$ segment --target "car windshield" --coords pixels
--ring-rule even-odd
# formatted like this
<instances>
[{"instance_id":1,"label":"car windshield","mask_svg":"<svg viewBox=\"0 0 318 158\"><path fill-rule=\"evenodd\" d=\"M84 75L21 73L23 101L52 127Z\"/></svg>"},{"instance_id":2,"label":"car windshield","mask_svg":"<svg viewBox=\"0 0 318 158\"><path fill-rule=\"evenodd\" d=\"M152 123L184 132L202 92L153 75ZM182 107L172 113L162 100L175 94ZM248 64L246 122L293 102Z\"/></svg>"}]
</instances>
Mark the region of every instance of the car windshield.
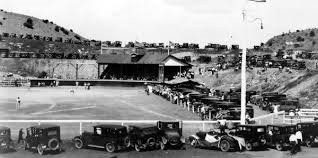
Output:
<instances>
[{"instance_id":1,"label":"car windshield","mask_svg":"<svg viewBox=\"0 0 318 158\"><path fill-rule=\"evenodd\" d=\"M126 132L127 134L126 129L116 129L118 130L113 130L112 133L113 135L122 136L126 134Z\"/></svg>"},{"instance_id":2,"label":"car windshield","mask_svg":"<svg viewBox=\"0 0 318 158\"><path fill-rule=\"evenodd\" d=\"M163 128L168 129L174 129L179 128L178 125L178 123L167 123L163 125Z\"/></svg>"},{"instance_id":3,"label":"car windshield","mask_svg":"<svg viewBox=\"0 0 318 158\"><path fill-rule=\"evenodd\" d=\"M50 130L46 133L48 133L48 136L56 136L58 132L55 128L54 130Z\"/></svg>"}]
</instances>

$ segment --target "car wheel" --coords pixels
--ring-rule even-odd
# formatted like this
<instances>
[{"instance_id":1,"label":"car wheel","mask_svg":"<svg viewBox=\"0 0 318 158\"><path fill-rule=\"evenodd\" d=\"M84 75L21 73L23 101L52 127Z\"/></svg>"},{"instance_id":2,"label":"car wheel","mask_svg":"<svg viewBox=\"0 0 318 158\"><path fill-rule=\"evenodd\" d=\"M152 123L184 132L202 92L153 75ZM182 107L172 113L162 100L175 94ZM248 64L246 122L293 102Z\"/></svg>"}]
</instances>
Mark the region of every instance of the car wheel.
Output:
<instances>
[{"instance_id":1,"label":"car wheel","mask_svg":"<svg viewBox=\"0 0 318 158\"><path fill-rule=\"evenodd\" d=\"M282 144L278 143L276 144L276 148L278 151L282 151L283 149L283 148Z\"/></svg>"},{"instance_id":2,"label":"car wheel","mask_svg":"<svg viewBox=\"0 0 318 158\"><path fill-rule=\"evenodd\" d=\"M230 143L226 140L222 140L220 143L220 147L221 151L226 152L230 150Z\"/></svg>"},{"instance_id":3,"label":"car wheel","mask_svg":"<svg viewBox=\"0 0 318 158\"><path fill-rule=\"evenodd\" d=\"M114 143L107 143L105 146L105 147L107 151L108 152L113 153L115 151L115 147Z\"/></svg>"},{"instance_id":4,"label":"car wheel","mask_svg":"<svg viewBox=\"0 0 318 158\"><path fill-rule=\"evenodd\" d=\"M83 146L83 141L79 138L75 138L74 140L74 144L77 149L82 149L84 145Z\"/></svg>"},{"instance_id":5,"label":"car wheel","mask_svg":"<svg viewBox=\"0 0 318 158\"><path fill-rule=\"evenodd\" d=\"M131 142L129 137L125 137L124 141L125 145L127 148L131 146Z\"/></svg>"},{"instance_id":6,"label":"car wheel","mask_svg":"<svg viewBox=\"0 0 318 158\"><path fill-rule=\"evenodd\" d=\"M251 143L246 143L246 146L245 147L247 151L251 151L252 149L253 148Z\"/></svg>"},{"instance_id":7,"label":"car wheel","mask_svg":"<svg viewBox=\"0 0 318 158\"><path fill-rule=\"evenodd\" d=\"M160 142L160 148L161 150L165 150L166 149L166 145L161 141Z\"/></svg>"},{"instance_id":8,"label":"car wheel","mask_svg":"<svg viewBox=\"0 0 318 158\"><path fill-rule=\"evenodd\" d=\"M41 144L40 143L37 147L37 150L40 155L43 155L44 151L44 149L43 149Z\"/></svg>"},{"instance_id":9,"label":"car wheel","mask_svg":"<svg viewBox=\"0 0 318 158\"><path fill-rule=\"evenodd\" d=\"M312 141L308 140L305 142L305 143L307 147L312 147L312 143L313 145Z\"/></svg>"},{"instance_id":10,"label":"car wheel","mask_svg":"<svg viewBox=\"0 0 318 158\"><path fill-rule=\"evenodd\" d=\"M192 147L197 148L198 146L198 140L197 139L193 139L190 144Z\"/></svg>"},{"instance_id":11,"label":"car wheel","mask_svg":"<svg viewBox=\"0 0 318 158\"><path fill-rule=\"evenodd\" d=\"M141 150L140 146L137 144L133 145L135 146L135 150L138 152L142 151Z\"/></svg>"}]
</instances>

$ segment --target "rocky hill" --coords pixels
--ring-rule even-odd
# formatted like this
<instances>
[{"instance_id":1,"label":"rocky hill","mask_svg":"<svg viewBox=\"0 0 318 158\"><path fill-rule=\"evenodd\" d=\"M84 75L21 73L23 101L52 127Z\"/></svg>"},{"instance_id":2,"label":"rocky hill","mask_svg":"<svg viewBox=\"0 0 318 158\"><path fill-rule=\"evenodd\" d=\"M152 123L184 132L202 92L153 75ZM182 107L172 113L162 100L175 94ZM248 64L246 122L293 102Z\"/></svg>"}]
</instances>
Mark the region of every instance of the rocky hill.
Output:
<instances>
[{"instance_id":1,"label":"rocky hill","mask_svg":"<svg viewBox=\"0 0 318 158\"><path fill-rule=\"evenodd\" d=\"M58 25L53 22L46 19L38 19L38 18L26 15L9 12L2 10L0 10L0 34L5 33L9 33L9 34L13 33L17 35L23 34L22 35L28 34L48 37L52 37L54 39L60 37L64 39L69 39L82 41L86 39L85 38L75 33L72 29L68 29Z\"/></svg>"},{"instance_id":2,"label":"rocky hill","mask_svg":"<svg viewBox=\"0 0 318 158\"><path fill-rule=\"evenodd\" d=\"M314 29L296 30L295 32L291 32L283 33L280 35L275 36L267 41L265 45L271 49L275 51L277 51L279 49L284 49L289 50L287 49L306 50L318 50L318 29L316 28L312 28Z\"/></svg>"}]
</instances>

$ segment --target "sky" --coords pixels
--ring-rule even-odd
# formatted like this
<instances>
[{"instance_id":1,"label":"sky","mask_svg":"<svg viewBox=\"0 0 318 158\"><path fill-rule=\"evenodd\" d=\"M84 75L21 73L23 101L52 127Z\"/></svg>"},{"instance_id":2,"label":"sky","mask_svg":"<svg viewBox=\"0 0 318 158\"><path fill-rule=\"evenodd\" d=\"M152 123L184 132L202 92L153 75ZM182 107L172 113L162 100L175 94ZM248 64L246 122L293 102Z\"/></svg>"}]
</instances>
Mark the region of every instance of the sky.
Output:
<instances>
[{"instance_id":1,"label":"sky","mask_svg":"<svg viewBox=\"0 0 318 158\"><path fill-rule=\"evenodd\" d=\"M237 44L248 46L258 45L261 42L265 42L270 38L285 32L318 27L318 20L313 19L318 13L318 0L268 0L264 3L248 2L245 0L53 0L0 0L0 8L9 12L13 12L33 16L42 19L48 19L59 25L72 30L89 39L103 40L119 40L125 43L129 41L150 42L161 42L168 43L168 41L177 42L199 43L201 47L208 43ZM264 29L260 30L260 20L252 21L256 18L262 19ZM245 10L247 19L243 22L242 10Z\"/></svg>"}]
</instances>

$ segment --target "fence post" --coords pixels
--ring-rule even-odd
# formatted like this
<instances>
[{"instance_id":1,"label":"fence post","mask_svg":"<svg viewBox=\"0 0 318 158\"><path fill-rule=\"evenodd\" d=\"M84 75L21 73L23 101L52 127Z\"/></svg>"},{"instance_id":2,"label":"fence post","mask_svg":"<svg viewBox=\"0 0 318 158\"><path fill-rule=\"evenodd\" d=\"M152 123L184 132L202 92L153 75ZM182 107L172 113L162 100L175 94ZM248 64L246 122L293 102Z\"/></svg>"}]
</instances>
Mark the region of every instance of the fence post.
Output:
<instances>
[{"instance_id":1,"label":"fence post","mask_svg":"<svg viewBox=\"0 0 318 158\"><path fill-rule=\"evenodd\" d=\"M194 106L192 104L192 112L195 113Z\"/></svg>"},{"instance_id":2,"label":"fence post","mask_svg":"<svg viewBox=\"0 0 318 158\"><path fill-rule=\"evenodd\" d=\"M205 130L205 125L204 121L202 121L202 126L204 132Z\"/></svg>"},{"instance_id":3,"label":"fence post","mask_svg":"<svg viewBox=\"0 0 318 158\"><path fill-rule=\"evenodd\" d=\"M271 120L272 122L270 123L274 124L274 115L272 115Z\"/></svg>"},{"instance_id":4,"label":"fence post","mask_svg":"<svg viewBox=\"0 0 318 158\"><path fill-rule=\"evenodd\" d=\"M209 109L209 120L211 120L211 111Z\"/></svg>"},{"instance_id":5,"label":"fence post","mask_svg":"<svg viewBox=\"0 0 318 158\"><path fill-rule=\"evenodd\" d=\"M80 129L79 130L81 136L82 133L82 122L80 122Z\"/></svg>"},{"instance_id":6,"label":"fence post","mask_svg":"<svg viewBox=\"0 0 318 158\"><path fill-rule=\"evenodd\" d=\"M39 125L42 123L39 121L38 124Z\"/></svg>"},{"instance_id":7,"label":"fence post","mask_svg":"<svg viewBox=\"0 0 318 158\"><path fill-rule=\"evenodd\" d=\"M121 125L124 126L124 122L121 122Z\"/></svg>"},{"instance_id":8,"label":"fence post","mask_svg":"<svg viewBox=\"0 0 318 158\"><path fill-rule=\"evenodd\" d=\"M283 113L283 123L285 123L285 113Z\"/></svg>"}]
</instances>

